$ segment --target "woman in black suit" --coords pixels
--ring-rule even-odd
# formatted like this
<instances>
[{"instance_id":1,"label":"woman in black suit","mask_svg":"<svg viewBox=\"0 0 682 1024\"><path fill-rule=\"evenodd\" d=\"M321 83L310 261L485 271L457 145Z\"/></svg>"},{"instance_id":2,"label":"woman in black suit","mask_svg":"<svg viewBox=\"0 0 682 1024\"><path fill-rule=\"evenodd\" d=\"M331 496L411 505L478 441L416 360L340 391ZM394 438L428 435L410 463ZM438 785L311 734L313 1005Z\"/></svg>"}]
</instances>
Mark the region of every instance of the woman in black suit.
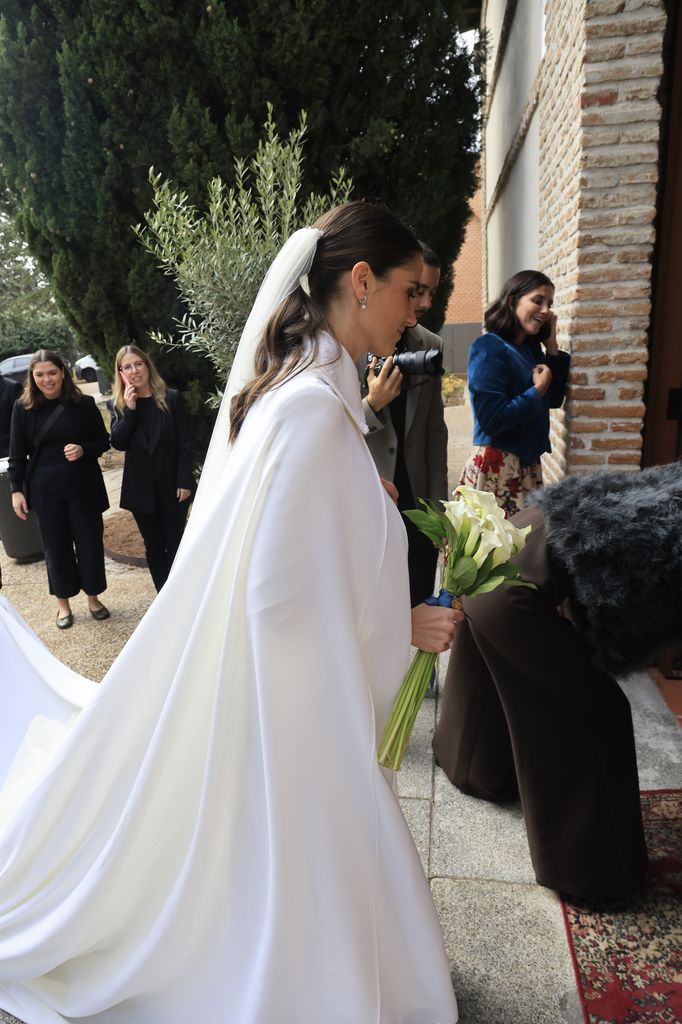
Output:
<instances>
[{"instance_id":1,"label":"woman in black suit","mask_svg":"<svg viewBox=\"0 0 682 1024\"><path fill-rule=\"evenodd\" d=\"M116 357L117 372L113 388L113 410L111 437L113 447L126 452L120 500L120 506L132 512L144 541L148 566L157 591L161 589L167 578L184 531L189 503L193 487L191 437L187 417L178 391L167 388L148 355L134 345L121 347Z\"/></svg>"},{"instance_id":2,"label":"woman in black suit","mask_svg":"<svg viewBox=\"0 0 682 1024\"><path fill-rule=\"evenodd\" d=\"M50 593L56 596L58 604L57 627L63 630L74 624L69 599L83 590L86 594L91 615L98 620L108 619L109 613L97 596L107 587L104 564L102 512L110 505L97 457L109 448L109 440L103 420L92 397L82 394L69 375L60 356L53 351L40 350L32 357L22 395L14 407L11 420L9 474L14 512L24 520L30 507L36 512L44 549Z\"/></svg>"}]
</instances>

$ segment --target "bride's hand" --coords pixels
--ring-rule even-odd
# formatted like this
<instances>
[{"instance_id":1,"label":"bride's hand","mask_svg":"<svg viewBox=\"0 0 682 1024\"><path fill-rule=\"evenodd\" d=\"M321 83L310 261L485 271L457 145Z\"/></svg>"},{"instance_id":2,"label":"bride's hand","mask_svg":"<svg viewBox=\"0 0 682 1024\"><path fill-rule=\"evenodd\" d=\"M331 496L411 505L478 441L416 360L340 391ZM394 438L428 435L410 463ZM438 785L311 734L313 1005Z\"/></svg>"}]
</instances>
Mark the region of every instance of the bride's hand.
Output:
<instances>
[{"instance_id":1,"label":"bride's hand","mask_svg":"<svg viewBox=\"0 0 682 1024\"><path fill-rule=\"evenodd\" d=\"M381 484L384 488L392 501L397 505L399 494L397 489L395 485L390 481L384 478L380 477Z\"/></svg>"},{"instance_id":2,"label":"bride's hand","mask_svg":"<svg viewBox=\"0 0 682 1024\"><path fill-rule=\"evenodd\" d=\"M412 608L412 645L422 650L438 653L448 650L453 642L458 622L463 621L464 615L460 610L422 603Z\"/></svg>"}]
</instances>

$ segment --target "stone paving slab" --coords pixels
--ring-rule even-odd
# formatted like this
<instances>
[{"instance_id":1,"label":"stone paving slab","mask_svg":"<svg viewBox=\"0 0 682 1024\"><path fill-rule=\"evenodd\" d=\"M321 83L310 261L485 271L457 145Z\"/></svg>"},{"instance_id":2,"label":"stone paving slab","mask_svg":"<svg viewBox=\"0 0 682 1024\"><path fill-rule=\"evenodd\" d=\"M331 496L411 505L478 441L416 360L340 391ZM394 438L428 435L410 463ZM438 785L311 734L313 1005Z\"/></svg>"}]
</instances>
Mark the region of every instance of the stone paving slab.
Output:
<instances>
[{"instance_id":1,"label":"stone paving slab","mask_svg":"<svg viewBox=\"0 0 682 1024\"><path fill-rule=\"evenodd\" d=\"M454 876L461 878L480 879L535 884L535 876L531 865L524 822L519 804L502 805L490 803L464 794L453 786L443 772L436 769L433 808L430 870L430 877Z\"/></svg>"},{"instance_id":2,"label":"stone paving slab","mask_svg":"<svg viewBox=\"0 0 682 1024\"><path fill-rule=\"evenodd\" d=\"M660 691L648 672L640 672L622 680L621 685L629 699L632 709L640 785L641 790L653 789L682 788L682 732L675 716L666 703Z\"/></svg>"},{"instance_id":3,"label":"stone paving slab","mask_svg":"<svg viewBox=\"0 0 682 1024\"><path fill-rule=\"evenodd\" d=\"M429 860L431 837L431 807L430 800L409 798L401 798L400 802L403 813L406 819L416 847L418 851L425 874L429 876Z\"/></svg>"},{"instance_id":4,"label":"stone paving slab","mask_svg":"<svg viewBox=\"0 0 682 1024\"><path fill-rule=\"evenodd\" d=\"M486 881L476 882L466 879L437 879L432 882L432 890L443 928L446 946L453 969L453 981L460 1009L460 1024L582 1024L583 1017L578 998L558 897L550 891L539 887Z\"/></svg>"}]
</instances>

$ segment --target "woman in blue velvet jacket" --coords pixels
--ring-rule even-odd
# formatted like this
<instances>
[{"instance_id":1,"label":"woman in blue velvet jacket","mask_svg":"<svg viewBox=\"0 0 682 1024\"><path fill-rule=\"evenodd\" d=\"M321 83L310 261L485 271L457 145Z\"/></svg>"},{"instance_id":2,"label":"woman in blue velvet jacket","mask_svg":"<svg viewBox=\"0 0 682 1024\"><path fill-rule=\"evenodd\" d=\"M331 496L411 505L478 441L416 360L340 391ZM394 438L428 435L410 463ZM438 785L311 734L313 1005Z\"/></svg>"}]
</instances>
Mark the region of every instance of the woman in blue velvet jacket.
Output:
<instances>
[{"instance_id":1,"label":"woman in blue velvet jacket","mask_svg":"<svg viewBox=\"0 0 682 1024\"><path fill-rule=\"evenodd\" d=\"M526 270L517 273L505 283L500 295L487 310L484 317L486 332L472 344L469 355L468 382L474 421L473 450L462 471L460 482L495 494L498 503L510 517L524 506L529 492L542 485L540 455L551 450L549 438L549 409L560 407L564 399L570 361L569 353L559 350L556 339L556 316L552 311L554 287L550 279L538 271Z\"/></svg>"}]
</instances>

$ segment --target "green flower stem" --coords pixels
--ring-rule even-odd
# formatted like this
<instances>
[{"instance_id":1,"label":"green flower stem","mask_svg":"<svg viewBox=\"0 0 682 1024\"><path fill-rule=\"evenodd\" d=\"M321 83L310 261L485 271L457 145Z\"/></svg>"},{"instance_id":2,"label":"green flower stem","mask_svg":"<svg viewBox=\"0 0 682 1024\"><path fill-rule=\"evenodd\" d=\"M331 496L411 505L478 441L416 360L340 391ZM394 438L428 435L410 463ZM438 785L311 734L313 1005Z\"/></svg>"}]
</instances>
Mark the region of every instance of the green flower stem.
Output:
<instances>
[{"instance_id":1,"label":"green flower stem","mask_svg":"<svg viewBox=\"0 0 682 1024\"><path fill-rule=\"evenodd\" d=\"M427 691L430 679L436 662L437 654L418 650L405 676L382 736L378 752L379 763L384 767L399 770L417 715Z\"/></svg>"}]
</instances>

